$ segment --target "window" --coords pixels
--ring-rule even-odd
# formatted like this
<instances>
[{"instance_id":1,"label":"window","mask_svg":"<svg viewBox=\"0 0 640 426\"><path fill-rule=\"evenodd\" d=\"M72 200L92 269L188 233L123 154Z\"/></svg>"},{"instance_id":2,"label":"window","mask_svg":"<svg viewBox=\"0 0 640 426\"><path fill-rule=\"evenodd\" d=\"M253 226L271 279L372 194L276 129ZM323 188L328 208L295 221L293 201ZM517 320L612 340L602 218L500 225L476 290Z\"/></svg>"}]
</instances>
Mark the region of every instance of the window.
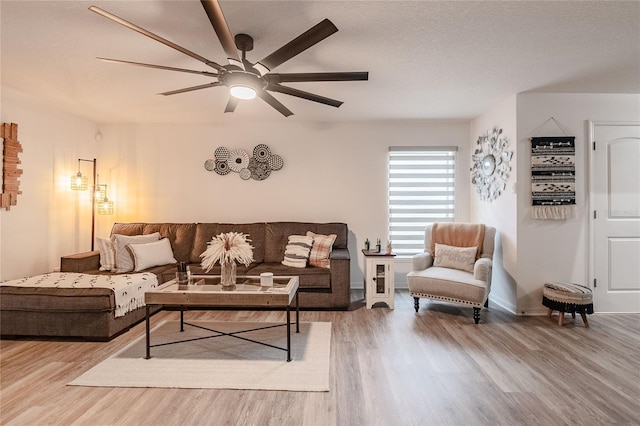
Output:
<instances>
[{"instance_id":1,"label":"window","mask_svg":"<svg viewBox=\"0 0 640 426\"><path fill-rule=\"evenodd\" d=\"M389 211L389 238L392 242L394 252L400 257L409 257L424 250L424 230L426 225L436 222L453 222L455 217L455 166L457 147L389 147L388 199Z\"/></svg>"}]
</instances>

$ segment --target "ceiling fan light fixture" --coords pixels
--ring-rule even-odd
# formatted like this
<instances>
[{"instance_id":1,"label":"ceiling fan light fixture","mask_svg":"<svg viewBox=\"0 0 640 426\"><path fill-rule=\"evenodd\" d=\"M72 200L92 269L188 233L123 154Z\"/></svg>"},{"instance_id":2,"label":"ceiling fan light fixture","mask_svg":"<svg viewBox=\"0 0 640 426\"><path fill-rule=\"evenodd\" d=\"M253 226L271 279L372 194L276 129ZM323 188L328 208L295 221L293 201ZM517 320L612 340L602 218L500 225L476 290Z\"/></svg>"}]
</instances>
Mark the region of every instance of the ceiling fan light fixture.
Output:
<instances>
[{"instance_id":1,"label":"ceiling fan light fixture","mask_svg":"<svg viewBox=\"0 0 640 426\"><path fill-rule=\"evenodd\" d=\"M252 87L244 85L235 85L230 87L230 94L234 97L240 99L246 99L244 100L255 99L257 91Z\"/></svg>"},{"instance_id":2,"label":"ceiling fan light fixture","mask_svg":"<svg viewBox=\"0 0 640 426\"><path fill-rule=\"evenodd\" d=\"M265 84L260 77L252 73L244 71L226 72L222 77L222 83L230 88L230 95L238 99L254 99L259 91L264 88Z\"/></svg>"}]
</instances>

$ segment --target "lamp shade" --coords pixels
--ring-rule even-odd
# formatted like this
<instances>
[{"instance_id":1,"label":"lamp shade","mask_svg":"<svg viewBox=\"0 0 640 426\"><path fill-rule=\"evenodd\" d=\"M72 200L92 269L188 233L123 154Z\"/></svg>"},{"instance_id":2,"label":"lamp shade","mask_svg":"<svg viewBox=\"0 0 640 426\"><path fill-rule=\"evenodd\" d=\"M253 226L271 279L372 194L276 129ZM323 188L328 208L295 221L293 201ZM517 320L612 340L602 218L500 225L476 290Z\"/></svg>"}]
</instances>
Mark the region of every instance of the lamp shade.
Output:
<instances>
[{"instance_id":1,"label":"lamp shade","mask_svg":"<svg viewBox=\"0 0 640 426\"><path fill-rule=\"evenodd\" d=\"M98 213L101 215L110 215L114 213L114 203L106 198L103 199L103 200L98 203Z\"/></svg>"},{"instance_id":2,"label":"lamp shade","mask_svg":"<svg viewBox=\"0 0 640 426\"><path fill-rule=\"evenodd\" d=\"M99 203L106 198L106 185L96 185L95 192L94 196L95 196L96 203Z\"/></svg>"},{"instance_id":3,"label":"lamp shade","mask_svg":"<svg viewBox=\"0 0 640 426\"><path fill-rule=\"evenodd\" d=\"M72 190L86 190L88 187L88 179L85 175L84 177L79 171L76 175L72 176L71 177L70 182L70 186Z\"/></svg>"}]
</instances>

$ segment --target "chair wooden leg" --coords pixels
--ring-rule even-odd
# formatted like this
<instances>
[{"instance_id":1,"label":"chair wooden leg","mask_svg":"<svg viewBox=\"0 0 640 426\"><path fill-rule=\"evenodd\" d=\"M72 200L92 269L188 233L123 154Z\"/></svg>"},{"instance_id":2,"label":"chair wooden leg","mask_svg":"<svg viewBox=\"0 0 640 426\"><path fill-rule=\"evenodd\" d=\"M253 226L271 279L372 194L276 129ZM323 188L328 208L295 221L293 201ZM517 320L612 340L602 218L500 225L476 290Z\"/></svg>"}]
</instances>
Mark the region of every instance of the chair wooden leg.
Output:
<instances>
[{"instance_id":1,"label":"chair wooden leg","mask_svg":"<svg viewBox=\"0 0 640 426\"><path fill-rule=\"evenodd\" d=\"M575 319L576 318L575 311L570 314L572 314L572 318Z\"/></svg>"},{"instance_id":2,"label":"chair wooden leg","mask_svg":"<svg viewBox=\"0 0 640 426\"><path fill-rule=\"evenodd\" d=\"M580 313L583 320L584 324L586 328L589 328L589 325L586 314L585 312L582 312Z\"/></svg>"},{"instance_id":3,"label":"chair wooden leg","mask_svg":"<svg viewBox=\"0 0 640 426\"><path fill-rule=\"evenodd\" d=\"M558 325L561 326L563 325L564 317L564 312L560 311L559 312Z\"/></svg>"},{"instance_id":4,"label":"chair wooden leg","mask_svg":"<svg viewBox=\"0 0 640 426\"><path fill-rule=\"evenodd\" d=\"M487 299L484 304L484 307L487 308L488 308L489 304L489 299Z\"/></svg>"},{"instance_id":5,"label":"chair wooden leg","mask_svg":"<svg viewBox=\"0 0 640 426\"><path fill-rule=\"evenodd\" d=\"M414 306L416 313L419 311L419 299L418 297L414 297Z\"/></svg>"},{"instance_id":6,"label":"chair wooden leg","mask_svg":"<svg viewBox=\"0 0 640 426\"><path fill-rule=\"evenodd\" d=\"M553 309L549 308L548 307L547 317L549 318L551 317L553 313Z\"/></svg>"},{"instance_id":7,"label":"chair wooden leg","mask_svg":"<svg viewBox=\"0 0 640 426\"><path fill-rule=\"evenodd\" d=\"M475 307L473 308L474 314L474 318L475 324L477 324L479 323L480 315L480 308Z\"/></svg>"}]
</instances>

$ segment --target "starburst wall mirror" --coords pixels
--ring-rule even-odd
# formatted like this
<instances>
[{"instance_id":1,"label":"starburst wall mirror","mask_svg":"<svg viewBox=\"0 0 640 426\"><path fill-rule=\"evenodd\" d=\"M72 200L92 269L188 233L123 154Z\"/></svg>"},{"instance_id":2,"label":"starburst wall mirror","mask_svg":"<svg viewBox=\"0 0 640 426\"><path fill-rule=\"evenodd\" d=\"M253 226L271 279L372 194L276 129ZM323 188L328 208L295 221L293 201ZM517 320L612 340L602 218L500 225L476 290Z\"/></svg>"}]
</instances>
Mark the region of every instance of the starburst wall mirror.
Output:
<instances>
[{"instance_id":1,"label":"starburst wall mirror","mask_svg":"<svg viewBox=\"0 0 640 426\"><path fill-rule=\"evenodd\" d=\"M476 148L472 156L473 164L471 171L471 182L476 185L480 199L484 201L492 201L498 198L506 188L506 182L508 178L508 174L511 170L510 163L513 153L512 151L507 151L508 141L502 134L502 129L494 128L478 138Z\"/></svg>"}]
</instances>

